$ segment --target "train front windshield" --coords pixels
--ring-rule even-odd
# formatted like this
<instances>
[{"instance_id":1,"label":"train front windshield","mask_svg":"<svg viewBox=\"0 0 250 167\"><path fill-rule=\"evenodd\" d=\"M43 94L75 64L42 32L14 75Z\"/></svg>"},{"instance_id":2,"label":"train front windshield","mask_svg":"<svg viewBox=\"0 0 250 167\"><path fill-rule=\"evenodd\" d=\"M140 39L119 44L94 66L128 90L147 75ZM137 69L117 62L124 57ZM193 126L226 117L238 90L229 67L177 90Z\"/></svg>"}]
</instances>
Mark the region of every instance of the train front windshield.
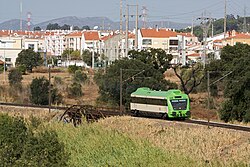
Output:
<instances>
[{"instance_id":1,"label":"train front windshield","mask_svg":"<svg viewBox=\"0 0 250 167\"><path fill-rule=\"evenodd\" d=\"M180 99L178 100L177 99L169 101L171 102L171 106L172 105L174 110L186 110L187 108L187 99Z\"/></svg>"}]
</instances>

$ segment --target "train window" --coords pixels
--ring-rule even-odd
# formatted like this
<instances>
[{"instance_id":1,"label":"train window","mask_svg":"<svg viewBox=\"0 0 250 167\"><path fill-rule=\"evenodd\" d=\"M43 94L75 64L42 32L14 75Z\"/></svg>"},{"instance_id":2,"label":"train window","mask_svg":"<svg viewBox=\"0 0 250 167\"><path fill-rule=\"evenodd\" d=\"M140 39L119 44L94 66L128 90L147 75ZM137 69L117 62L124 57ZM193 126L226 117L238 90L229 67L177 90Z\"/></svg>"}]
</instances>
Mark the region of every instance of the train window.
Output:
<instances>
[{"instance_id":1,"label":"train window","mask_svg":"<svg viewBox=\"0 0 250 167\"><path fill-rule=\"evenodd\" d=\"M174 110L185 110L187 107L187 100L185 99L179 99L181 100L174 99L176 100L171 100L171 104L172 104Z\"/></svg>"},{"instance_id":2,"label":"train window","mask_svg":"<svg viewBox=\"0 0 250 167\"><path fill-rule=\"evenodd\" d=\"M132 103L136 103L147 104L156 105L160 105L167 106L167 100L165 99L159 99L145 98L136 97L132 97L131 100Z\"/></svg>"}]
</instances>

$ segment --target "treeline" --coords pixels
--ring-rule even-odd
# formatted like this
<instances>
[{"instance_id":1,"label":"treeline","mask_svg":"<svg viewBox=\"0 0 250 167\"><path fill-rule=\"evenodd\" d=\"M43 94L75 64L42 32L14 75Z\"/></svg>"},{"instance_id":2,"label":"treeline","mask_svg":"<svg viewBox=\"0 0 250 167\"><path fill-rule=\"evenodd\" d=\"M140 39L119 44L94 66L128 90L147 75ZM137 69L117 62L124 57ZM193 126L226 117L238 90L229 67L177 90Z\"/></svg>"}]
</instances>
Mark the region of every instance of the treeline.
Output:
<instances>
[{"instance_id":1,"label":"treeline","mask_svg":"<svg viewBox=\"0 0 250 167\"><path fill-rule=\"evenodd\" d=\"M230 14L228 15L227 16L227 27L226 25L227 31L237 30L235 31L239 32L243 32L244 28L244 17L238 16L240 15L235 16L231 14ZM213 21L213 25L214 31L213 29L214 34L219 34L223 32L224 32L224 18L222 18ZM198 25L194 27L194 35L197 36L201 41L203 38L203 31L200 25ZM189 28L178 30L181 32L191 32L191 28L189 26ZM211 36L212 32L212 26L211 26L208 33L208 36ZM246 31L249 32L250 30L250 26L247 24L246 27ZM246 17L246 23L250 23L250 17Z\"/></svg>"},{"instance_id":2,"label":"treeline","mask_svg":"<svg viewBox=\"0 0 250 167\"><path fill-rule=\"evenodd\" d=\"M71 26L67 24L65 24L61 26L57 23L51 24L53 23L49 23L46 28L46 30L70 30ZM90 27L86 25L87 26L78 27L80 26L73 26L73 30L90 30ZM34 31L41 31L41 27L37 26L38 27L34 27Z\"/></svg>"}]
</instances>

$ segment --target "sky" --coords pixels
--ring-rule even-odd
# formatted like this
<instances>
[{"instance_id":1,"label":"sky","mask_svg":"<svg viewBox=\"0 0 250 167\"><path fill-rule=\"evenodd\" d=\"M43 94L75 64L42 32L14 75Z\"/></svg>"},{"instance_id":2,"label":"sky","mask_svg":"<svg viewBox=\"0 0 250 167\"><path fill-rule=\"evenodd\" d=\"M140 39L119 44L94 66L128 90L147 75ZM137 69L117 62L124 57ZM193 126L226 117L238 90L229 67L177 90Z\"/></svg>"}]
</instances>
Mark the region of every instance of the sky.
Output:
<instances>
[{"instance_id":1,"label":"sky","mask_svg":"<svg viewBox=\"0 0 250 167\"><path fill-rule=\"evenodd\" d=\"M31 18L32 23L36 24L45 21L52 19L57 18L68 16L87 17L92 17L96 16L101 17L107 17L113 21L119 21L120 17L120 0L41 0L0 0L0 23L12 19L20 19L20 2L22 2L22 19L27 20L27 13L30 12L32 13ZM142 6L145 6L147 9L147 21L171 21L183 23L191 23L193 18L196 22L198 17L201 17L202 13L206 11L207 15L213 18L224 18L224 0L154 0L123 0L123 14L125 14L125 9L127 4L132 5L139 4L139 14L142 14ZM250 17L250 0L227 0L227 13L237 15L244 16L244 5L246 8L246 15ZM130 15L135 14L135 7L130 5Z\"/></svg>"}]
</instances>

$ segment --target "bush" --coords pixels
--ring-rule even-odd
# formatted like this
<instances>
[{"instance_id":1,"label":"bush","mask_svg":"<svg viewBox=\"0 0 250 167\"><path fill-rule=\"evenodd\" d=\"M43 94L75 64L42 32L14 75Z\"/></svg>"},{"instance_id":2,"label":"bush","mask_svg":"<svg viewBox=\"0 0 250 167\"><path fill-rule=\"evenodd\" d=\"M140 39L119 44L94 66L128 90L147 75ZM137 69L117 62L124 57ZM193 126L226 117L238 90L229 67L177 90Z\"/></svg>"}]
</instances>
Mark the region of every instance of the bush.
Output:
<instances>
[{"instance_id":1,"label":"bush","mask_svg":"<svg viewBox=\"0 0 250 167\"><path fill-rule=\"evenodd\" d=\"M66 166L68 159L68 154L65 152L63 144L59 142L57 134L53 131L46 130L44 131L40 131L35 128L36 133L29 129L22 118L15 117L11 117L6 115L0 114L0 158L1 166Z\"/></svg>"},{"instance_id":2,"label":"bush","mask_svg":"<svg viewBox=\"0 0 250 167\"><path fill-rule=\"evenodd\" d=\"M17 66L17 68L22 74L23 75L27 74L26 73L26 69L27 69L25 65L21 65Z\"/></svg>"},{"instance_id":3,"label":"bush","mask_svg":"<svg viewBox=\"0 0 250 167\"><path fill-rule=\"evenodd\" d=\"M30 87L31 93L30 97L31 101L33 104L44 105L48 105L49 103L49 82L46 78L42 77L43 78L37 78L33 79L31 84ZM57 89L53 88L53 86L51 86L51 103L61 103L62 101L62 96L58 91Z\"/></svg>"},{"instance_id":4,"label":"bush","mask_svg":"<svg viewBox=\"0 0 250 167\"><path fill-rule=\"evenodd\" d=\"M14 68L12 68L9 73L8 76L10 86L22 85L21 84L22 78L23 80L22 74L18 69Z\"/></svg>"},{"instance_id":5,"label":"bush","mask_svg":"<svg viewBox=\"0 0 250 167\"><path fill-rule=\"evenodd\" d=\"M81 97L83 94L82 89L80 88L82 88L81 84L77 83L78 82L73 82L68 89L68 93L69 97Z\"/></svg>"},{"instance_id":6,"label":"bush","mask_svg":"<svg viewBox=\"0 0 250 167\"><path fill-rule=\"evenodd\" d=\"M87 79L87 75L80 70L76 70L73 78L75 82L82 83L86 81Z\"/></svg>"},{"instance_id":7,"label":"bush","mask_svg":"<svg viewBox=\"0 0 250 167\"><path fill-rule=\"evenodd\" d=\"M81 68L75 65L70 65L68 68L68 72L74 74L76 71L81 69Z\"/></svg>"}]
</instances>

